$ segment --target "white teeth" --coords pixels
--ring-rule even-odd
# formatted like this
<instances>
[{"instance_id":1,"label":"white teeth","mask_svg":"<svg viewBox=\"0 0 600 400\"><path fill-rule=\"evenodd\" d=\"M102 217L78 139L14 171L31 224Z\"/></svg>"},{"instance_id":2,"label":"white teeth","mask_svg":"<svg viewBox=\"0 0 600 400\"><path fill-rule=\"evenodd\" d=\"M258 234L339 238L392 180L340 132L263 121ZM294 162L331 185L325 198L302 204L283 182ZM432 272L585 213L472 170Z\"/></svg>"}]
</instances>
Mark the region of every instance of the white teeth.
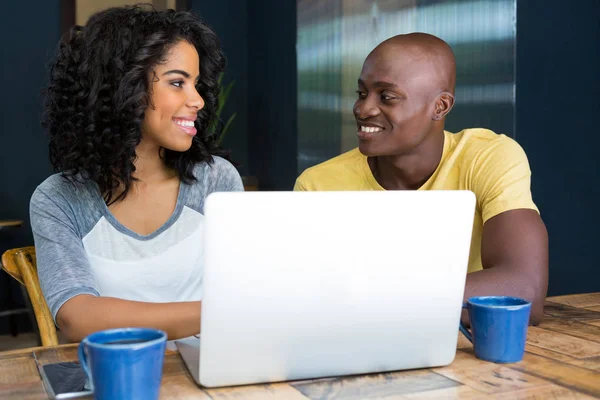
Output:
<instances>
[{"instance_id":1,"label":"white teeth","mask_svg":"<svg viewBox=\"0 0 600 400\"><path fill-rule=\"evenodd\" d=\"M174 120L176 124L181 125L179 126L189 127L193 127L194 125L194 121L182 120Z\"/></svg>"},{"instance_id":2,"label":"white teeth","mask_svg":"<svg viewBox=\"0 0 600 400\"><path fill-rule=\"evenodd\" d=\"M381 131L382 129L383 128L375 127L371 127L361 126L360 128L362 132L372 133Z\"/></svg>"}]
</instances>

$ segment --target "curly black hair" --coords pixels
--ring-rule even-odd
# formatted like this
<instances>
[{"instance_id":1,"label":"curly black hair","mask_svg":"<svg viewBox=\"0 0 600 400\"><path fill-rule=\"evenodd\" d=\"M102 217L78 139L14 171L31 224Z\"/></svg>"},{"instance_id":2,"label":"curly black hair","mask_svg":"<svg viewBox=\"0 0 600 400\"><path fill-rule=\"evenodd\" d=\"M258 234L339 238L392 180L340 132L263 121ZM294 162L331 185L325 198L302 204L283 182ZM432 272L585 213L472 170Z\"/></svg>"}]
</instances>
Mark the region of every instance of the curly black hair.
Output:
<instances>
[{"instance_id":1,"label":"curly black hair","mask_svg":"<svg viewBox=\"0 0 600 400\"><path fill-rule=\"evenodd\" d=\"M133 184L135 149L141 140L141 127L146 109L150 103L150 88L149 76L153 67L164 61L170 48L184 39L196 48L200 59L200 79L196 87L206 104L199 112L195 125L199 134L193 138L191 148L183 153L164 149L161 153L166 165L174 169L182 182L194 182L193 167L200 162L213 162L212 154L228 158L228 154L218 146L219 132L207 132L216 116L219 90L218 78L225 67L226 61L217 36L200 18L192 13L171 10L157 11L150 6L130 6L108 9L93 15L84 27L76 26L61 40L56 57L51 66L42 123L50 135L50 160L55 169L68 179L88 179L97 183L105 201L109 204L124 198Z\"/></svg>"}]
</instances>

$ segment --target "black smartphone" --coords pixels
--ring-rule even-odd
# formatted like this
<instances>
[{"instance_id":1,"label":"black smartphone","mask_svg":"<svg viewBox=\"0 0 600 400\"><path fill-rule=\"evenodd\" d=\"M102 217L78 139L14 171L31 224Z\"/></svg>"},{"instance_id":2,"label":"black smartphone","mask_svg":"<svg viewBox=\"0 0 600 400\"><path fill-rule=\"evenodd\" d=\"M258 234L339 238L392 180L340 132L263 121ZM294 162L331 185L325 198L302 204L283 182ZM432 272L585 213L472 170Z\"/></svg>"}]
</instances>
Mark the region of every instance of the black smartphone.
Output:
<instances>
[{"instance_id":1,"label":"black smartphone","mask_svg":"<svg viewBox=\"0 0 600 400\"><path fill-rule=\"evenodd\" d=\"M93 398L93 393L89 388L86 375L79 362L64 362L41 365L36 358L36 364L47 393L52 400L77 399Z\"/></svg>"}]
</instances>

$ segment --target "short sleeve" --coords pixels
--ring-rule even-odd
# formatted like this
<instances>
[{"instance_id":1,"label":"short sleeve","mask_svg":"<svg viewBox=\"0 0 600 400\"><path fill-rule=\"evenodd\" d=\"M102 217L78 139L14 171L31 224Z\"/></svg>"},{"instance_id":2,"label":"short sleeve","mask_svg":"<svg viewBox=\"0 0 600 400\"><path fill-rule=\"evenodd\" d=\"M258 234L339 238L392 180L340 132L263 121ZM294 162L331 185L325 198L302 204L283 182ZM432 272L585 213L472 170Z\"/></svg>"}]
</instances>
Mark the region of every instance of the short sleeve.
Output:
<instances>
[{"instance_id":1,"label":"short sleeve","mask_svg":"<svg viewBox=\"0 0 600 400\"><path fill-rule=\"evenodd\" d=\"M293 191L306 191L308 190L305 186L304 180L305 174L302 174L301 176L297 178L294 186Z\"/></svg>"},{"instance_id":2,"label":"short sleeve","mask_svg":"<svg viewBox=\"0 0 600 400\"><path fill-rule=\"evenodd\" d=\"M215 183L213 191L218 192L244 191L243 183L240 175L236 168L228 161L220 157L214 156L214 168L212 168L212 173L215 174L214 181Z\"/></svg>"},{"instance_id":3,"label":"short sleeve","mask_svg":"<svg viewBox=\"0 0 600 400\"><path fill-rule=\"evenodd\" d=\"M30 203L30 217L36 252L38 275L42 291L55 322L58 311L65 302L78 295L85 294L99 296L98 289L91 271L83 243L78 233L72 206L63 195L52 190L47 191L38 186L32 197Z\"/></svg>"},{"instance_id":4,"label":"short sleeve","mask_svg":"<svg viewBox=\"0 0 600 400\"><path fill-rule=\"evenodd\" d=\"M531 193L531 172L525 152L517 142L510 138L504 136L495 140L475 157L470 167L469 175L473 177L471 186L477 198L477 204L481 211L482 218L484 223L491 218L503 212L516 209L532 209L539 212L533 201Z\"/></svg>"}]
</instances>

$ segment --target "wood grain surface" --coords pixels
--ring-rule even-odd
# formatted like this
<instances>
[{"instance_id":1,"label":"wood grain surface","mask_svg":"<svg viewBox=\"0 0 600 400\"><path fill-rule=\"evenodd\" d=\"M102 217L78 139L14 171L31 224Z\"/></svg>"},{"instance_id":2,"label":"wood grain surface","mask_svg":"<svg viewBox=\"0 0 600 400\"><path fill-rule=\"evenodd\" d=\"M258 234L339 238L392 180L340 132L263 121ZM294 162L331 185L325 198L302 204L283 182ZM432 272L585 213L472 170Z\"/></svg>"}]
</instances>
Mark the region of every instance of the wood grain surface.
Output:
<instances>
[{"instance_id":1,"label":"wood grain surface","mask_svg":"<svg viewBox=\"0 0 600 400\"><path fill-rule=\"evenodd\" d=\"M480 399L585 399L600 398L600 293L547 298L544 323L529 329L525 356L521 362L510 364L496 364L483 361L474 357L471 343L459 334L456 357L453 363L445 367L364 375L214 389L200 388L195 384L178 352L166 352L160 395L160 399L314 399ZM42 364L77 360L77 345L63 345L49 348L36 348L0 353L0 399L48 399L35 364L35 358Z\"/></svg>"}]
</instances>

